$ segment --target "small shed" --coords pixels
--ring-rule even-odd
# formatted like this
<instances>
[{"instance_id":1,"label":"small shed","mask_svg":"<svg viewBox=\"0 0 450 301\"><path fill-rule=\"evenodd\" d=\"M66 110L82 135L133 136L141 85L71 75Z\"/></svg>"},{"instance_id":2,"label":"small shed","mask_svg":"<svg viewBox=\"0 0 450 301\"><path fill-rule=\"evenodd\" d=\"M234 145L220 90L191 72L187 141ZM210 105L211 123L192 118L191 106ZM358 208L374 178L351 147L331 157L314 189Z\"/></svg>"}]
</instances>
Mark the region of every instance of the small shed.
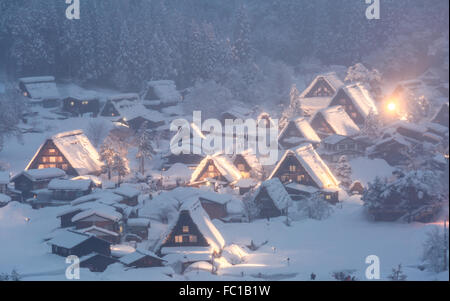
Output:
<instances>
[{"instance_id":1,"label":"small shed","mask_svg":"<svg viewBox=\"0 0 450 301\"><path fill-rule=\"evenodd\" d=\"M84 256L80 258L80 267L89 269L92 272L104 272L108 266L117 262L118 261L114 257L108 256L94 252L88 255Z\"/></svg>"},{"instance_id":2,"label":"small shed","mask_svg":"<svg viewBox=\"0 0 450 301\"><path fill-rule=\"evenodd\" d=\"M138 196L142 193L138 190L132 187L124 185L122 185L122 186L118 188L113 190L113 193L122 196L123 200L119 202L122 204L125 204L133 207L138 205Z\"/></svg>"},{"instance_id":3,"label":"small shed","mask_svg":"<svg viewBox=\"0 0 450 301\"><path fill-rule=\"evenodd\" d=\"M93 182L89 180L70 180L58 179L54 179L49 182L48 188L52 194L52 198L55 200L68 201L72 201L80 197L87 195L91 193L93 188Z\"/></svg>"},{"instance_id":4,"label":"small shed","mask_svg":"<svg viewBox=\"0 0 450 301\"><path fill-rule=\"evenodd\" d=\"M51 180L56 179L65 178L66 174L63 170L56 168L45 168L43 169L32 169L26 170L12 177L11 182L13 182L16 190L21 191L24 197L29 197L32 195L31 191L47 188Z\"/></svg>"},{"instance_id":5,"label":"small shed","mask_svg":"<svg viewBox=\"0 0 450 301\"><path fill-rule=\"evenodd\" d=\"M253 202L257 205L258 209L258 217L263 218L271 218L281 216L286 214L289 206L292 204L292 200L285 188L281 182L278 178L273 178L262 183L257 189L255 193L253 198Z\"/></svg>"},{"instance_id":6,"label":"small shed","mask_svg":"<svg viewBox=\"0 0 450 301\"><path fill-rule=\"evenodd\" d=\"M110 247L110 243L106 241L96 237L92 235L76 232L76 231L67 230L47 242L52 248L52 253L61 256L66 257L70 255L75 255L81 257L90 254L94 252L108 256L111 254Z\"/></svg>"},{"instance_id":7,"label":"small shed","mask_svg":"<svg viewBox=\"0 0 450 301\"><path fill-rule=\"evenodd\" d=\"M99 114L100 106L99 98L93 95L85 94L87 95L75 95L67 97L63 99L63 105L62 110L70 113L75 116L82 116L87 113L92 113L95 118Z\"/></svg>"},{"instance_id":8,"label":"small shed","mask_svg":"<svg viewBox=\"0 0 450 301\"><path fill-rule=\"evenodd\" d=\"M90 209L79 213L72 218L72 222L76 225L76 229L83 229L88 228L92 226L96 226L114 232L121 233L122 228L121 221L123 217L122 214L116 211L111 207L111 209L104 208L100 208Z\"/></svg>"},{"instance_id":9,"label":"small shed","mask_svg":"<svg viewBox=\"0 0 450 301\"><path fill-rule=\"evenodd\" d=\"M137 235L141 238L143 239L147 239L150 226L151 226L150 220L146 218L129 218L126 225L127 227L127 232L133 234Z\"/></svg>"},{"instance_id":10,"label":"small shed","mask_svg":"<svg viewBox=\"0 0 450 301\"><path fill-rule=\"evenodd\" d=\"M359 181L355 181L350 185L349 190L349 192L354 195L362 195L364 192L365 188L363 184Z\"/></svg>"},{"instance_id":11,"label":"small shed","mask_svg":"<svg viewBox=\"0 0 450 301\"><path fill-rule=\"evenodd\" d=\"M79 232L93 235L104 240L109 242L112 244L116 244L120 243L120 236L118 233L111 231L105 229L100 227L94 226L92 226L87 228L79 230Z\"/></svg>"},{"instance_id":12,"label":"small shed","mask_svg":"<svg viewBox=\"0 0 450 301\"><path fill-rule=\"evenodd\" d=\"M128 267L141 268L155 267L159 267L164 266L165 260L161 258L152 252L145 250L136 250L136 251L125 256L121 257L119 261L123 264Z\"/></svg>"},{"instance_id":13,"label":"small shed","mask_svg":"<svg viewBox=\"0 0 450 301\"><path fill-rule=\"evenodd\" d=\"M57 88L54 76L40 76L38 77L27 77L19 79L19 89L22 95L30 99L31 104L39 104L45 107L54 107L58 106L60 101L61 97Z\"/></svg>"}]
</instances>

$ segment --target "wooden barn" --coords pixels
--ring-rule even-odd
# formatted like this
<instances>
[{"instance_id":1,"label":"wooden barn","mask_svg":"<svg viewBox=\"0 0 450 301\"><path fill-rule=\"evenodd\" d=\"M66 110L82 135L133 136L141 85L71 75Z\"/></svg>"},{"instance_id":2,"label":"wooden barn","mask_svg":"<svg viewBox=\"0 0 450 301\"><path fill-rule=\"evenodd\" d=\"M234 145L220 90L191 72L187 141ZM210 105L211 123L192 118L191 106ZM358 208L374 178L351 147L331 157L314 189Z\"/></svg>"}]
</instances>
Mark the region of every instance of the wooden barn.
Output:
<instances>
[{"instance_id":1,"label":"wooden barn","mask_svg":"<svg viewBox=\"0 0 450 301\"><path fill-rule=\"evenodd\" d=\"M368 148L367 152L370 159L377 158L383 159L390 165L395 166L399 165L403 165L407 162L407 158L406 153L413 145L403 137L399 135L396 135L383 139L374 145Z\"/></svg>"},{"instance_id":2,"label":"wooden barn","mask_svg":"<svg viewBox=\"0 0 450 301\"><path fill-rule=\"evenodd\" d=\"M330 107L335 106L342 106L345 110L350 118L358 125L364 125L367 117L372 111L374 114L378 114L378 110L375 104L375 102L370 93L362 84L358 83L341 87L337 93L333 98L330 103Z\"/></svg>"},{"instance_id":3,"label":"wooden barn","mask_svg":"<svg viewBox=\"0 0 450 301\"><path fill-rule=\"evenodd\" d=\"M54 107L58 106L60 101L61 97L57 88L54 76L41 76L39 77L28 77L19 79L19 89L22 95L30 99L30 104L39 104L45 107Z\"/></svg>"},{"instance_id":4,"label":"wooden barn","mask_svg":"<svg viewBox=\"0 0 450 301\"><path fill-rule=\"evenodd\" d=\"M128 218L127 221L126 225L127 233L129 233L137 235L142 239L148 239L148 236L150 225L151 227L150 220L146 218Z\"/></svg>"},{"instance_id":5,"label":"wooden barn","mask_svg":"<svg viewBox=\"0 0 450 301\"><path fill-rule=\"evenodd\" d=\"M50 181L54 179L58 179L66 177L66 173L62 170L57 168L45 168L43 169L29 169L22 172L13 177L10 181L14 183L15 190L20 191L25 198L31 196L31 192L35 190L43 189L47 188Z\"/></svg>"},{"instance_id":6,"label":"wooden barn","mask_svg":"<svg viewBox=\"0 0 450 301\"><path fill-rule=\"evenodd\" d=\"M113 193L117 194L123 198L119 203L128 205L129 206L134 207L138 205L138 196L140 195L140 191L134 188L128 186L122 185L122 186L113 190Z\"/></svg>"},{"instance_id":7,"label":"wooden barn","mask_svg":"<svg viewBox=\"0 0 450 301\"><path fill-rule=\"evenodd\" d=\"M217 154L218 155L208 156L197 166L191 177L190 185L195 187L205 185L210 185L215 183L226 186L242 178L240 171L236 167L225 155Z\"/></svg>"},{"instance_id":8,"label":"wooden barn","mask_svg":"<svg viewBox=\"0 0 450 301\"><path fill-rule=\"evenodd\" d=\"M140 268L159 267L164 266L165 260L161 258L152 252L145 250L136 250L136 251L125 256L121 257L119 261L127 267Z\"/></svg>"},{"instance_id":9,"label":"wooden barn","mask_svg":"<svg viewBox=\"0 0 450 301\"><path fill-rule=\"evenodd\" d=\"M318 150L318 152L323 159L329 162L338 162L341 157L345 155L348 159L352 159L364 156L367 147L366 143L360 140L349 137L338 135L331 135L331 136L324 138L321 145Z\"/></svg>"},{"instance_id":10,"label":"wooden barn","mask_svg":"<svg viewBox=\"0 0 450 301\"><path fill-rule=\"evenodd\" d=\"M165 117L160 113L156 111L152 111L147 109L141 105L136 105L131 108L127 110L122 110L121 117L117 122L126 126L135 131L137 131L145 127L146 129L153 130L165 125Z\"/></svg>"},{"instance_id":11,"label":"wooden barn","mask_svg":"<svg viewBox=\"0 0 450 301\"><path fill-rule=\"evenodd\" d=\"M57 215L57 219L58 217L60 220L60 227L62 228L66 228L75 226L76 225L72 222L72 218L76 215L84 210L83 208L75 207L68 210L66 210Z\"/></svg>"},{"instance_id":12,"label":"wooden barn","mask_svg":"<svg viewBox=\"0 0 450 301\"><path fill-rule=\"evenodd\" d=\"M305 118L298 118L293 120L289 120L288 124L282 129L279 135L278 139L279 145L285 149L289 149L300 145L304 143L312 143L316 148L321 141L321 139Z\"/></svg>"},{"instance_id":13,"label":"wooden barn","mask_svg":"<svg viewBox=\"0 0 450 301\"><path fill-rule=\"evenodd\" d=\"M94 252L108 256L111 254L110 247L111 244L108 242L92 235L81 233L75 231L67 230L47 242L52 248L52 253L61 256L66 257L70 255L75 255L79 257L85 256L90 254Z\"/></svg>"},{"instance_id":14,"label":"wooden barn","mask_svg":"<svg viewBox=\"0 0 450 301\"><path fill-rule=\"evenodd\" d=\"M116 211L112 207L109 211L103 208L97 208L95 209L90 209L79 213L72 218L72 223L76 224L75 225L76 229L83 229L95 226L111 231L118 233L122 233L122 226L121 222L123 218L122 214Z\"/></svg>"},{"instance_id":15,"label":"wooden barn","mask_svg":"<svg viewBox=\"0 0 450 301\"><path fill-rule=\"evenodd\" d=\"M121 94L113 96L107 98L106 102L101 111L100 115L106 117L117 117L121 116L122 112L127 110L135 105L139 103L140 98L138 94L132 93L127 94Z\"/></svg>"},{"instance_id":16,"label":"wooden barn","mask_svg":"<svg viewBox=\"0 0 450 301\"><path fill-rule=\"evenodd\" d=\"M26 168L26 170L34 169L57 168L64 170L67 174L72 176L95 175L101 175L103 164L97 151L82 131L78 130L58 134L46 140L40 147Z\"/></svg>"},{"instance_id":17,"label":"wooden barn","mask_svg":"<svg viewBox=\"0 0 450 301\"><path fill-rule=\"evenodd\" d=\"M216 219L222 219L228 216L227 205L232 199L229 194L219 194L206 191L202 191L199 195L198 200L205 211L208 215L211 220Z\"/></svg>"},{"instance_id":18,"label":"wooden barn","mask_svg":"<svg viewBox=\"0 0 450 301\"><path fill-rule=\"evenodd\" d=\"M83 116L84 114L91 113L95 118L99 113L100 109L100 105L99 98L95 96L89 95L73 95L63 99L63 105L62 107L63 111L71 113L74 116Z\"/></svg>"},{"instance_id":19,"label":"wooden barn","mask_svg":"<svg viewBox=\"0 0 450 301\"><path fill-rule=\"evenodd\" d=\"M94 226L92 226L87 228L79 230L79 232L88 234L93 235L104 240L109 242L112 244L119 244L120 242L120 234L100 227Z\"/></svg>"},{"instance_id":20,"label":"wooden barn","mask_svg":"<svg viewBox=\"0 0 450 301\"><path fill-rule=\"evenodd\" d=\"M302 185L314 187L322 191L326 200L332 203L338 202L338 197L337 190L339 183L329 168L315 150L312 145L308 144L299 148L295 151L289 150L285 152L285 153L274 169L268 179L279 178L282 183L285 184L294 182Z\"/></svg>"},{"instance_id":21,"label":"wooden barn","mask_svg":"<svg viewBox=\"0 0 450 301\"><path fill-rule=\"evenodd\" d=\"M114 258L110 256L107 256L103 254L95 253L95 252L88 255L84 256L80 258L80 267L89 269L92 272L98 272L100 273L105 271L108 266L117 262L117 259Z\"/></svg>"},{"instance_id":22,"label":"wooden barn","mask_svg":"<svg viewBox=\"0 0 450 301\"><path fill-rule=\"evenodd\" d=\"M6 194L8 185L10 181L10 177L9 173L4 171L0 171L0 193L5 194Z\"/></svg>"},{"instance_id":23,"label":"wooden barn","mask_svg":"<svg viewBox=\"0 0 450 301\"><path fill-rule=\"evenodd\" d=\"M68 201L72 201L80 197L87 195L91 193L94 185L92 181L88 180L70 180L58 179L54 179L49 182L48 187L52 194L52 200Z\"/></svg>"},{"instance_id":24,"label":"wooden barn","mask_svg":"<svg viewBox=\"0 0 450 301\"><path fill-rule=\"evenodd\" d=\"M288 211L288 207L292 204L292 200L285 188L281 182L278 178L273 178L262 183L257 189L255 193L253 198L253 202L258 205L258 217L261 218L267 218L267 219L284 215L286 215Z\"/></svg>"},{"instance_id":25,"label":"wooden barn","mask_svg":"<svg viewBox=\"0 0 450 301\"><path fill-rule=\"evenodd\" d=\"M183 99L182 95L180 93L177 89L175 82L170 80L160 80L158 81L149 81L146 86L144 90L141 94L144 101L144 105L151 109L158 110L166 107L178 105Z\"/></svg>"},{"instance_id":26,"label":"wooden barn","mask_svg":"<svg viewBox=\"0 0 450 301\"><path fill-rule=\"evenodd\" d=\"M318 111L313 117L310 123L312 127L317 133L321 138L336 134L338 135L351 137L360 133L360 129L348 115L345 110L343 106L334 106Z\"/></svg>"},{"instance_id":27,"label":"wooden barn","mask_svg":"<svg viewBox=\"0 0 450 301\"><path fill-rule=\"evenodd\" d=\"M339 78L336 73L332 72L333 73L329 73L316 76L307 88L301 93L300 98L301 96L302 109L306 117L314 115L316 111L323 109L329 106L331 99L335 95L339 88L343 86L344 84Z\"/></svg>"},{"instance_id":28,"label":"wooden barn","mask_svg":"<svg viewBox=\"0 0 450 301\"><path fill-rule=\"evenodd\" d=\"M444 104L443 104L432 120L433 123L436 123L446 127L449 128L449 104L448 102Z\"/></svg>"},{"instance_id":29,"label":"wooden barn","mask_svg":"<svg viewBox=\"0 0 450 301\"><path fill-rule=\"evenodd\" d=\"M184 202L178 217L168 228L167 232L156 248L162 254L168 254L182 252L203 254L204 259L211 260L211 255L216 254L220 254L225 245L225 241L219 231L211 221L198 200L194 200Z\"/></svg>"}]
</instances>

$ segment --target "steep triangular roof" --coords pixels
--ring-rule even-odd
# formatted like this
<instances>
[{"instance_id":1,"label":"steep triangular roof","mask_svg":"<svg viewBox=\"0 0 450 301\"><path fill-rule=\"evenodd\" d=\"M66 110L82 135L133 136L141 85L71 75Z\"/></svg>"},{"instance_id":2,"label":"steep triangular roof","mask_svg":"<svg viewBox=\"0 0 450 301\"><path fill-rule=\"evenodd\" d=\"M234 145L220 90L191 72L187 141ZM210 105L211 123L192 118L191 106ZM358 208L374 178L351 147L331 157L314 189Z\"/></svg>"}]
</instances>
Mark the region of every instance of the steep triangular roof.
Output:
<instances>
[{"instance_id":1,"label":"steep triangular roof","mask_svg":"<svg viewBox=\"0 0 450 301\"><path fill-rule=\"evenodd\" d=\"M212 250L218 252L223 249L226 243L223 237L219 231L215 226L210 219L208 215L204 210L199 201L197 197L191 199L184 202L180 210L180 214L184 212L188 213L191 218L193 222L197 227L200 232L206 240ZM169 226L165 234L162 236L163 238L158 244L154 250L159 250L164 244L169 235L174 229L178 222L179 218L178 216Z\"/></svg>"},{"instance_id":2,"label":"steep triangular roof","mask_svg":"<svg viewBox=\"0 0 450 301\"><path fill-rule=\"evenodd\" d=\"M312 89L316 85L318 81L322 79L329 84L331 88L333 88L336 93L340 87L344 85L344 84L339 78L335 72L331 72L331 73L322 74L315 77L314 79L308 87L301 93L300 97L302 98L306 98L306 95L310 93Z\"/></svg>"},{"instance_id":3,"label":"steep triangular roof","mask_svg":"<svg viewBox=\"0 0 450 301\"><path fill-rule=\"evenodd\" d=\"M327 123L333 130L335 134L346 136L353 136L359 133L360 131L359 127L355 123L348 115L345 110L342 106L335 106L324 109L317 112L312 119L313 120L318 116L316 115L321 115Z\"/></svg>"},{"instance_id":4,"label":"steep triangular roof","mask_svg":"<svg viewBox=\"0 0 450 301\"><path fill-rule=\"evenodd\" d=\"M273 179L284 161L289 156L293 156L297 159L300 164L307 172L319 188L323 189L328 188L338 188L339 182L335 177L329 168L319 155L315 150L311 144L307 144L300 147L294 151L292 150L287 150L273 171L269 178L269 179Z\"/></svg>"},{"instance_id":5,"label":"steep triangular roof","mask_svg":"<svg viewBox=\"0 0 450 301\"><path fill-rule=\"evenodd\" d=\"M374 114L378 114L378 110L375 104L374 100L367 89L360 83L355 83L357 84L348 85L341 88L344 91L363 118L367 117L372 110Z\"/></svg>"},{"instance_id":6,"label":"steep triangular roof","mask_svg":"<svg viewBox=\"0 0 450 301\"><path fill-rule=\"evenodd\" d=\"M103 164L100 160L100 156L85 134L80 130L76 130L74 131L61 133L53 136L50 139L64 156L72 167L79 175L96 174L101 173ZM28 170L42 149L45 143L40 146L40 147L26 168Z\"/></svg>"},{"instance_id":7,"label":"steep triangular roof","mask_svg":"<svg viewBox=\"0 0 450 301\"><path fill-rule=\"evenodd\" d=\"M239 171L229 159L227 156L221 154L217 154L212 156L208 156L202 160L193 173L191 177L191 182L196 182L201 175L204 171L209 162L213 162L214 166L218 169L222 176L230 183L234 182L238 180L242 177Z\"/></svg>"},{"instance_id":8,"label":"steep triangular roof","mask_svg":"<svg viewBox=\"0 0 450 301\"><path fill-rule=\"evenodd\" d=\"M287 208L292 202L292 200L285 188L281 182L278 178L272 178L272 179L262 182L258 187L253 197L256 198L262 190L265 190L269 196L272 200L276 208L281 211Z\"/></svg>"},{"instance_id":9,"label":"steep triangular roof","mask_svg":"<svg viewBox=\"0 0 450 301\"><path fill-rule=\"evenodd\" d=\"M295 126L299 132L303 137L305 141L311 142L320 143L321 139L320 138L310 124L305 118L299 118L295 119L291 119L288 123L281 131L278 138L278 141L283 138L290 126Z\"/></svg>"}]
</instances>

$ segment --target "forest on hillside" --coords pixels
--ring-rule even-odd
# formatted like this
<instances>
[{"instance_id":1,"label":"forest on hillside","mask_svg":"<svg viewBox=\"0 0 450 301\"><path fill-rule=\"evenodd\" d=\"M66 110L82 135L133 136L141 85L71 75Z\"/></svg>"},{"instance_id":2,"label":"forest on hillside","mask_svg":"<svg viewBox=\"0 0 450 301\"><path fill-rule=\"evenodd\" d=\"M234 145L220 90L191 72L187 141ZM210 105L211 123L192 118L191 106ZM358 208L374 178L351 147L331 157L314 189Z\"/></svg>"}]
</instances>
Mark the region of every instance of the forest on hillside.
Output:
<instances>
[{"instance_id":1,"label":"forest on hillside","mask_svg":"<svg viewBox=\"0 0 450 301\"><path fill-rule=\"evenodd\" d=\"M351 65L360 61L372 68L378 68L387 79L416 75L432 65L448 66L448 0L381 0L381 20L367 20L365 14L367 4L362 0L335 1L331 0L161 0L109 0L81 1L81 20L67 20L65 14L67 4L62 0L0 0L0 65L4 65L9 78L14 79L21 76L49 74L81 82L111 86L126 91L141 89L144 81L156 79L174 79L181 88L191 86L200 80L213 82L237 100L258 99L275 96L272 91L261 91L262 96L249 91L255 83L270 83L270 90L285 90L291 83L290 77L303 66L312 62L329 65ZM447 53L433 53L433 49L447 49ZM439 47L446 43L447 47Z\"/></svg>"}]
</instances>

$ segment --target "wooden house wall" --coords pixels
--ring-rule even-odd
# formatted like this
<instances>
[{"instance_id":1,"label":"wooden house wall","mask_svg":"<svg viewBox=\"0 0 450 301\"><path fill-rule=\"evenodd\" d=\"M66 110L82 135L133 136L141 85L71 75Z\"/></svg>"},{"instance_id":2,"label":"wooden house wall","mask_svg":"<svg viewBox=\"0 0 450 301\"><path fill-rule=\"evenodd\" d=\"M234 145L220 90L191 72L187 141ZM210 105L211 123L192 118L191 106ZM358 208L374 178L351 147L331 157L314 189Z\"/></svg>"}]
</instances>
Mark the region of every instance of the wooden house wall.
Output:
<instances>
[{"instance_id":1,"label":"wooden house wall","mask_svg":"<svg viewBox=\"0 0 450 301\"><path fill-rule=\"evenodd\" d=\"M282 162L274 176L279 178L282 183L294 182L305 185L319 188L312 178L299 162L295 156L287 156L283 163ZM295 166L295 170L291 170L291 166Z\"/></svg>"},{"instance_id":2,"label":"wooden house wall","mask_svg":"<svg viewBox=\"0 0 450 301\"><path fill-rule=\"evenodd\" d=\"M325 119L321 113L317 113L311 122L311 125L316 131L321 138L326 137L324 136L335 134L334 130L331 127Z\"/></svg>"},{"instance_id":3,"label":"wooden house wall","mask_svg":"<svg viewBox=\"0 0 450 301\"><path fill-rule=\"evenodd\" d=\"M97 99L83 100L69 97L63 100L63 110L71 113L75 115L78 115L86 113L92 113L96 116L99 112L99 100ZM87 104L86 104L82 102L87 102Z\"/></svg>"},{"instance_id":4,"label":"wooden house wall","mask_svg":"<svg viewBox=\"0 0 450 301\"><path fill-rule=\"evenodd\" d=\"M251 172L252 170L250 166L244 157L240 154L237 154L235 158L233 163L240 172L242 177L245 179L246 178L250 178L251 176Z\"/></svg>"},{"instance_id":5,"label":"wooden house wall","mask_svg":"<svg viewBox=\"0 0 450 301\"><path fill-rule=\"evenodd\" d=\"M83 229L88 228L92 226L96 226L111 231L118 232L120 228L119 224L117 222L94 215L92 216L86 217L86 218L75 222L76 229Z\"/></svg>"},{"instance_id":6,"label":"wooden house wall","mask_svg":"<svg viewBox=\"0 0 450 301\"><path fill-rule=\"evenodd\" d=\"M65 257L71 255L75 255L81 257L90 254L94 252L108 256L111 254L110 247L110 243L106 241L99 239L95 237L91 237L73 248L69 249L55 245L52 245L52 253Z\"/></svg>"},{"instance_id":7,"label":"wooden house wall","mask_svg":"<svg viewBox=\"0 0 450 301\"><path fill-rule=\"evenodd\" d=\"M80 176L77 172L71 165L69 162L53 142L52 140L47 140L33 161L30 165L29 169L57 168L64 170L68 175L75 176Z\"/></svg>"},{"instance_id":8,"label":"wooden house wall","mask_svg":"<svg viewBox=\"0 0 450 301\"><path fill-rule=\"evenodd\" d=\"M365 122L365 118L360 114L358 110L355 106L350 98L347 94L343 89L340 89L329 105L330 107L339 105L343 106L345 110L351 119L357 124L362 124Z\"/></svg>"},{"instance_id":9,"label":"wooden house wall","mask_svg":"<svg viewBox=\"0 0 450 301\"><path fill-rule=\"evenodd\" d=\"M110 100L108 100L104 106L102 110L100 115L106 117L115 117L120 116L120 114L116 109L112 101Z\"/></svg>"},{"instance_id":10,"label":"wooden house wall","mask_svg":"<svg viewBox=\"0 0 450 301\"><path fill-rule=\"evenodd\" d=\"M211 219L220 219L226 217L227 215L226 205L220 204L205 200L200 200L203 208Z\"/></svg>"},{"instance_id":11,"label":"wooden house wall","mask_svg":"<svg viewBox=\"0 0 450 301\"><path fill-rule=\"evenodd\" d=\"M104 272L108 266L116 262L117 262L117 260L111 257L99 254L80 262L80 267L89 269L92 272Z\"/></svg>"},{"instance_id":12,"label":"wooden house wall","mask_svg":"<svg viewBox=\"0 0 450 301\"><path fill-rule=\"evenodd\" d=\"M79 213L83 211L80 209L73 212L60 216L60 222L61 228L65 228L74 226L75 225L72 221L72 218Z\"/></svg>"},{"instance_id":13,"label":"wooden house wall","mask_svg":"<svg viewBox=\"0 0 450 301\"><path fill-rule=\"evenodd\" d=\"M159 267L163 266L163 261L157 258L155 258L151 256L146 256L140 259L135 262L131 263L129 266L138 268L155 267Z\"/></svg>"},{"instance_id":14,"label":"wooden house wall","mask_svg":"<svg viewBox=\"0 0 450 301\"><path fill-rule=\"evenodd\" d=\"M167 237L165 242L161 247L183 247L190 246L205 247L209 245L205 238L196 225L193 221L188 211L182 211L179 216L178 220L175 226ZM189 231L185 233L182 228L187 226ZM183 242L176 242L177 237L181 237ZM191 238L195 237L196 239L191 241Z\"/></svg>"},{"instance_id":15,"label":"wooden house wall","mask_svg":"<svg viewBox=\"0 0 450 301\"><path fill-rule=\"evenodd\" d=\"M210 160L204 167L197 180L195 181L203 181L207 179L208 178L216 179L217 180L227 182L226 177L225 179L215 165L213 160Z\"/></svg>"},{"instance_id":16,"label":"wooden house wall","mask_svg":"<svg viewBox=\"0 0 450 301\"><path fill-rule=\"evenodd\" d=\"M49 183L52 179L48 179L39 181L33 181L24 175L20 175L13 181L15 186L15 189L21 191L22 195L26 196L30 194L31 191L36 190L43 189L47 188Z\"/></svg>"},{"instance_id":17,"label":"wooden house wall","mask_svg":"<svg viewBox=\"0 0 450 301\"><path fill-rule=\"evenodd\" d=\"M336 92L323 78L319 78L316 83L310 91L306 96L307 97L332 97L335 93Z\"/></svg>"},{"instance_id":18,"label":"wooden house wall","mask_svg":"<svg viewBox=\"0 0 450 301\"><path fill-rule=\"evenodd\" d=\"M276 207L272 198L270 197L265 188L262 188L259 192L257 196L255 197L255 201L258 206L259 210L259 217L262 218L269 218L278 217L284 214L284 212L280 210Z\"/></svg>"},{"instance_id":19,"label":"wooden house wall","mask_svg":"<svg viewBox=\"0 0 450 301\"><path fill-rule=\"evenodd\" d=\"M77 190L52 190L52 198L55 200L68 201L72 201L78 198L89 194L92 192L92 188L89 188L89 189L85 191Z\"/></svg>"}]
</instances>

